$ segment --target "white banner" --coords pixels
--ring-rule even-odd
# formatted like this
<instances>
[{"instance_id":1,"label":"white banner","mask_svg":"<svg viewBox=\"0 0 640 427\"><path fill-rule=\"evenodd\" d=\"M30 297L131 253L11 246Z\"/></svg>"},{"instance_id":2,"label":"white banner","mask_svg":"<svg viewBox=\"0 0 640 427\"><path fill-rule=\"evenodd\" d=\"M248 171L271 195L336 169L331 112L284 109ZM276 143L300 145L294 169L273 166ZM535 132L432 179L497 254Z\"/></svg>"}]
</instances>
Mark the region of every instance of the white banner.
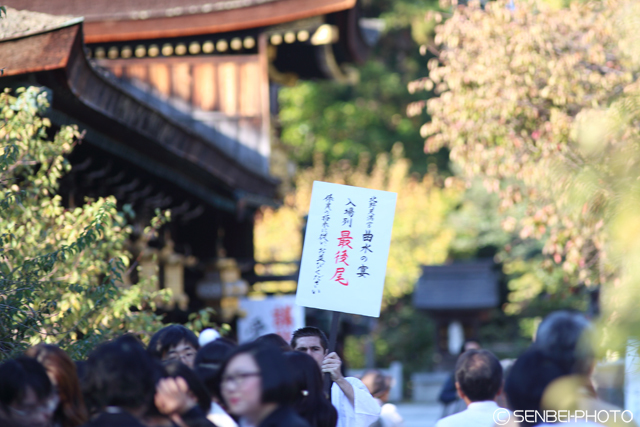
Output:
<instances>
[{"instance_id":1,"label":"white banner","mask_svg":"<svg viewBox=\"0 0 640 427\"><path fill-rule=\"evenodd\" d=\"M246 298L239 301L240 310L247 316L238 319L237 332L238 330L238 342L243 343L252 341L262 335L273 333L278 334L288 342L290 342L292 333L297 329L305 326L304 312L304 308L295 304L295 297L292 295L288 296L282 296L268 297L261 299L252 299Z\"/></svg>"},{"instance_id":2,"label":"white banner","mask_svg":"<svg viewBox=\"0 0 640 427\"><path fill-rule=\"evenodd\" d=\"M397 195L395 193L314 181L295 302L302 306L374 317L379 317Z\"/></svg>"}]
</instances>

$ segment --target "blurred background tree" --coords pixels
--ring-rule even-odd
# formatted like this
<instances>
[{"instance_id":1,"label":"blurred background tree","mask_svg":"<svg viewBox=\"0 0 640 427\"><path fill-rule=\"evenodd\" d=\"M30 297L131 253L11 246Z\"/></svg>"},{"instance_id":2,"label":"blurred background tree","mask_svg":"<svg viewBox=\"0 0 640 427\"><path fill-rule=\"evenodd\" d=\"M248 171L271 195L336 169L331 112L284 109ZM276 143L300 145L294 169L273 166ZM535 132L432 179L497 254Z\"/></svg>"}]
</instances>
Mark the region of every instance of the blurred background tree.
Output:
<instances>
[{"instance_id":1,"label":"blurred background tree","mask_svg":"<svg viewBox=\"0 0 640 427\"><path fill-rule=\"evenodd\" d=\"M496 1L481 7L478 3L455 9L454 14L436 29L435 41L440 50L438 58L430 60L428 77L411 82L410 89L435 90L439 96L416 102L407 109L412 114L420 114L425 107L431 118L421 129L427 152L435 153L446 147L464 179L471 183L480 179L488 192L498 194L501 228L511 236L499 255L511 280L509 301L504 310L510 314L529 312L541 316L547 311L566 306L597 312L598 305L589 305L600 292L622 287L619 274L630 269L618 248L622 237L633 248L626 232L611 240L622 225L630 226L625 213L637 197L638 126L637 115L637 33L632 30L639 21L638 4L626 1L574 2L567 8L550 7L540 2L519 2L514 11L506 1ZM605 298L608 323L620 318L623 300L617 295L617 303ZM533 330L531 318L526 329Z\"/></svg>"},{"instance_id":2,"label":"blurred background tree","mask_svg":"<svg viewBox=\"0 0 640 427\"><path fill-rule=\"evenodd\" d=\"M427 58L420 55L419 46L428 35L428 29L423 26L431 22L424 19L426 11L439 8L437 0L369 0L361 2L366 16L378 16L385 22L385 30L376 44L369 60L357 69L358 81L352 85L333 81L313 81L299 82L296 86L280 89L280 113L281 139L298 168L312 166L314 153L322 153L327 164L340 160L347 160L356 163L360 154L366 153L373 157L381 153L388 153L396 142L402 142L407 157L412 160L411 171L425 174L431 163L442 171L448 170L448 159L446 151L425 155L419 128L425 117L407 117L405 110L408 103L419 99L419 94L410 94L405 87L408 83L426 73Z\"/></svg>"},{"instance_id":3,"label":"blurred background tree","mask_svg":"<svg viewBox=\"0 0 640 427\"><path fill-rule=\"evenodd\" d=\"M420 360L410 370L428 369L434 338L418 338L419 344L399 342L399 331L420 336L418 324L430 325L411 305L408 297L419 274L419 264L438 264L448 260L492 257L503 266L507 284L505 304L492 314L479 333L486 343L506 337L527 344L543 315L560 308L574 308L596 316L601 308L608 326L606 346L621 348L627 329L618 334L610 327L636 325L640 317L633 303L640 287L638 232L638 182L640 97L636 80L640 58L637 28L640 23L639 4L622 0L595 2L519 1L516 8L506 0L458 7L427 1L398 1L370 0L365 5L385 20L386 29L370 61L359 69L360 81L350 86L332 82L309 82L280 91L282 138L299 168L295 188L279 211L265 210L256 230L269 239L257 241L258 257L269 255L266 259L282 256L275 237L282 226L300 231L309 201L313 178L399 192L385 295L385 309L374 335L382 342L376 349L378 363L387 364L392 358ZM351 339L345 352L362 364L363 339ZM404 144L404 153L385 157L398 140ZM402 176L383 185L377 176ZM287 260L296 259L295 249L288 248ZM397 187L391 182L412 182ZM379 159L370 164L366 156Z\"/></svg>"},{"instance_id":4,"label":"blurred background tree","mask_svg":"<svg viewBox=\"0 0 640 427\"><path fill-rule=\"evenodd\" d=\"M48 119L40 116L48 106L45 93L38 88L17 89L15 96L7 91L0 94L0 251L0 359L14 355L39 342L56 343L68 352L73 359L81 359L101 341L128 332L148 337L162 326L161 317L153 313L158 302L167 302L170 296L167 290L158 291L155 279L142 277L136 286L124 286L124 273L136 267L126 246L132 232L127 217L134 214L125 206L126 214L117 210L115 198L87 200L81 208L65 209L56 193L59 178L71 168L65 157L83 136L75 126L64 126L54 133ZM143 233L142 239L150 239L158 228L168 220L168 213L155 217ZM200 313L191 320L201 324L209 319L207 313Z\"/></svg>"}]
</instances>

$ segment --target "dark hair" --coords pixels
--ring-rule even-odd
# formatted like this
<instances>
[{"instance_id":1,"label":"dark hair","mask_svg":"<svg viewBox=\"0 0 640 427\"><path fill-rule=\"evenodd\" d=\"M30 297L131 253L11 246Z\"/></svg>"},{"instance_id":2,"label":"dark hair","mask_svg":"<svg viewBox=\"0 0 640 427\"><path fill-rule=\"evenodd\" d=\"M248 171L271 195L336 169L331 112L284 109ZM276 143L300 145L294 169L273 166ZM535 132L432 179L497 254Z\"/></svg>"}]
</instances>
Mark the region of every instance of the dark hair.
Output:
<instances>
[{"instance_id":1,"label":"dark hair","mask_svg":"<svg viewBox=\"0 0 640 427\"><path fill-rule=\"evenodd\" d=\"M498 394L502 385L503 375L503 371L499 361L492 353L486 350L470 350L459 356L455 370L455 378L463 393L473 402L491 400Z\"/></svg>"},{"instance_id":2,"label":"dark hair","mask_svg":"<svg viewBox=\"0 0 640 427\"><path fill-rule=\"evenodd\" d=\"M259 344L272 345L284 352L291 351L294 349L279 335L274 333L263 335L254 340Z\"/></svg>"},{"instance_id":3,"label":"dark hair","mask_svg":"<svg viewBox=\"0 0 640 427\"><path fill-rule=\"evenodd\" d=\"M176 378L179 377L183 378L186 382L190 390L195 396L198 402L198 404L204 413L208 413L211 405L211 397L207 390L195 372L181 362L170 362L164 365L168 377Z\"/></svg>"},{"instance_id":4,"label":"dark hair","mask_svg":"<svg viewBox=\"0 0 640 427\"><path fill-rule=\"evenodd\" d=\"M460 355L466 351L467 351L467 345L471 343L476 343L481 347L480 341L477 339L473 338L469 338L465 340L461 347L459 354Z\"/></svg>"},{"instance_id":5,"label":"dark hair","mask_svg":"<svg viewBox=\"0 0 640 427\"><path fill-rule=\"evenodd\" d=\"M15 359L9 360L0 365L0 403L4 412L8 412L8 408L13 402L23 400L28 388L31 388L39 399L44 399L50 396L52 392L52 385L44 367L39 362L32 358L22 356Z\"/></svg>"},{"instance_id":6,"label":"dark hair","mask_svg":"<svg viewBox=\"0 0 640 427\"><path fill-rule=\"evenodd\" d=\"M164 354L172 348L185 341L189 344L196 350L200 349L198 339L192 331L181 325L175 324L164 327L153 335L147 348L148 352L154 357L161 360Z\"/></svg>"},{"instance_id":7,"label":"dark hair","mask_svg":"<svg viewBox=\"0 0 640 427\"><path fill-rule=\"evenodd\" d=\"M233 350L237 346L231 342L227 340L216 339L199 349L195 359L194 368L200 379L204 384L211 395L219 398L216 393L218 386L217 382L219 378L218 372L222 364Z\"/></svg>"},{"instance_id":8,"label":"dark hair","mask_svg":"<svg viewBox=\"0 0 640 427\"><path fill-rule=\"evenodd\" d=\"M136 409L150 405L153 400L155 389L155 362L145 350L142 344L134 337L130 335L125 335L111 342L105 343L96 348L89 356L86 368L86 374L83 383L89 406L100 411L107 406L116 406L131 409Z\"/></svg>"},{"instance_id":9,"label":"dark hair","mask_svg":"<svg viewBox=\"0 0 640 427\"><path fill-rule=\"evenodd\" d=\"M76 366L69 356L57 346L48 344L40 344L29 349L24 355L34 358L43 365L48 373L55 378L60 399L60 403L54 415L54 419L64 427L75 427L83 424L88 421L88 414L84 402L77 373Z\"/></svg>"},{"instance_id":10,"label":"dark hair","mask_svg":"<svg viewBox=\"0 0 640 427\"><path fill-rule=\"evenodd\" d=\"M588 375L595 358L591 340L591 324L582 313L575 311L561 310L552 313L545 317L538 327L534 346L542 351L546 356L555 360L574 373Z\"/></svg>"},{"instance_id":11,"label":"dark hair","mask_svg":"<svg viewBox=\"0 0 640 427\"><path fill-rule=\"evenodd\" d=\"M292 380L289 367L281 351L273 346L268 346L262 345L252 342L238 347L230 354L220 368L219 375L221 380L230 361L242 354L247 354L251 356L259 367L261 376L262 396L262 403L276 403L280 405L285 405L290 403L292 398ZM215 394L221 396L219 387ZM222 383L218 380L218 388Z\"/></svg>"},{"instance_id":12,"label":"dark hair","mask_svg":"<svg viewBox=\"0 0 640 427\"><path fill-rule=\"evenodd\" d=\"M562 376L569 374L569 371L556 361L548 357L539 349L532 346L519 357L517 359L509 370L505 383L505 392L508 404L511 410L534 411L539 411L541 408L541 402L543 394L548 385L556 379ZM526 422L520 425L528 425Z\"/></svg>"},{"instance_id":13,"label":"dark hair","mask_svg":"<svg viewBox=\"0 0 640 427\"><path fill-rule=\"evenodd\" d=\"M324 396L323 385L323 378L317 363L312 357L305 353L294 351L283 353L290 367L293 379L295 393L293 400L293 407L300 416L308 421L311 427L335 427L337 420L337 412L335 408Z\"/></svg>"},{"instance_id":14,"label":"dark hair","mask_svg":"<svg viewBox=\"0 0 640 427\"><path fill-rule=\"evenodd\" d=\"M390 378L378 370L367 370L363 375L361 379L363 383L367 388L373 397L379 398L391 389Z\"/></svg>"},{"instance_id":15,"label":"dark hair","mask_svg":"<svg viewBox=\"0 0 640 427\"><path fill-rule=\"evenodd\" d=\"M316 327L308 326L309 327L304 327L297 330L293 333L291 343L291 347L295 350L298 339L304 337L317 337L320 339L320 343L324 350L327 350L329 346L328 340L324 332Z\"/></svg>"}]
</instances>

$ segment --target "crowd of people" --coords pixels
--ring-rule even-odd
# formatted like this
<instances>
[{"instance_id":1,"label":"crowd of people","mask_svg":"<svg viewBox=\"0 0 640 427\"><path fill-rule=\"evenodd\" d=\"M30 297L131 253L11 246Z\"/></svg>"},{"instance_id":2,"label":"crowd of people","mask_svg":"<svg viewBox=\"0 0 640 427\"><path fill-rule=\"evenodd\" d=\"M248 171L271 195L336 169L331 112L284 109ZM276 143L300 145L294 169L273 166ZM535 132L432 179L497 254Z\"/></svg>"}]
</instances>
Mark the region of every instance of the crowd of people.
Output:
<instances>
[{"instance_id":1,"label":"crowd of people","mask_svg":"<svg viewBox=\"0 0 640 427\"><path fill-rule=\"evenodd\" d=\"M533 344L511 364L506 363L506 369L492 352L480 349L479 342L472 342L458 357L453 378L444 386L440 396L440 402L456 407L458 402L451 392L452 385L458 398L462 403L462 409L439 420L435 427L488 427L501 426L516 427L549 426L557 423L586 427L605 426L609 427L636 426L632 413L600 400L591 380L596 360L593 348L593 331L590 323L580 312L558 311L547 316L538 327Z\"/></svg>"},{"instance_id":2,"label":"crowd of people","mask_svg":"<svg viewBox=\"0 0 640 427\"><path fill-rule=\"evenodd\" d=\"M180 325L171 325L157 331L146 348L134 335L126 335L101 345L91 352L86 361L72 361L66 353L54 345L40 344L31 348L23 355L0 364L0 426L7 427L161 427L370 427L400 426L402 421L394 406L386 402L390 387L389 378L378 371L367 371L361 379L343 376L341 358L334 352L329 352L327 336L318 328L306 327L295 331L290 344L275 334L263 335L253 342L240 345L219 336L209 342L199 340L193 332ZM459 410L439 420L435 427L547 426L550 420L538 416L555 410L554 423L563 412L567 422L577 426L635 426L633 415L600 400L590 380L595 364L590 324L580 313L561 311L550 315L540 324L533 345L505 369L495 355L471 341L467 342L458 358L454 374L441 395L452 401L452 388L461 404ZM330 375L332 386L326 390L323 375Z\"/></svg>"},{"instance_id":3,"label":"crowd of people","mask_svg":"<svg viewBox=\"0 0 640 427\"><path fill-rule=\"evenodd\" d=\"M265 335L250 343L239 345L221 336L208 343L201 342L191 330L179 325L170 325L155 333L146 348L134 335L125 335L95 348L85 361L74 361L56 345L40 344L31 348L23 355L0 364L0 425L4 427L166 427L352 427L367 427L379 420L382 401L373 397L360 379L343 376L341 360L336 353L328 351L328 340L322 331L313 327L301 328L294 333L291 344L274 334ZM333 383L329 393L325 392L323 374L329 375Z\"/></svg>"}]
</instances>

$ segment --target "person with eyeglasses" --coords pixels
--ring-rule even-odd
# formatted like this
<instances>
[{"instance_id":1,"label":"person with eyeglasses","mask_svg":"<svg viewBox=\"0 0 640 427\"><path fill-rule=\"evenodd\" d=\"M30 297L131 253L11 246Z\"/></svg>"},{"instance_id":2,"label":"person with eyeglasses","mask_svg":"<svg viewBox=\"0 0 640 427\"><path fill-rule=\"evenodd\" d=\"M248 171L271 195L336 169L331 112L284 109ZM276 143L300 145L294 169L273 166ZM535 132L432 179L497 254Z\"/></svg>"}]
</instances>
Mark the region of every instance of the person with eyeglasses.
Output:
<instances>
[{"instance_id":1,"label":"person with eyeglasses","mask_svg":"<svg viewBox=\"0 0 640 427\"><path fill-rule=\"evenodd\" d=\"M281 351L277 348L256 343L249 343L236 348L222 365L220 371L219 394L230 413L240 418L240 427L310 427L307 421L301 418L290 406L293 398L292 394L294 389L289 367Z\"/></svg>"},{"instance_id":2,"label":"person with eyeglasses","mask_svg":"<svg viewBox=\"0 0 640 427\"><path fill-rule=\"evenodd\" d=\"M0 366L0 424L4 426L47 427L52 426L53 415L59 403L57 395L53 393L52 385L43 366L34 359L22 356L12 360L7 361Z\"/></svg>"},{"instance_id":3,"label":"person with eyeglasses","mask_svg":"<svg viewBox=\"0 0 640 427\"><path fill-rule=\"evenodd\" d=\"M192 331L181 325L174 325L164 327L153 335L147 349L150 355L163 362L174 361L178 361L193 369L196 355L200 346L197 337Z\"/></svg>"}]
</instances>

